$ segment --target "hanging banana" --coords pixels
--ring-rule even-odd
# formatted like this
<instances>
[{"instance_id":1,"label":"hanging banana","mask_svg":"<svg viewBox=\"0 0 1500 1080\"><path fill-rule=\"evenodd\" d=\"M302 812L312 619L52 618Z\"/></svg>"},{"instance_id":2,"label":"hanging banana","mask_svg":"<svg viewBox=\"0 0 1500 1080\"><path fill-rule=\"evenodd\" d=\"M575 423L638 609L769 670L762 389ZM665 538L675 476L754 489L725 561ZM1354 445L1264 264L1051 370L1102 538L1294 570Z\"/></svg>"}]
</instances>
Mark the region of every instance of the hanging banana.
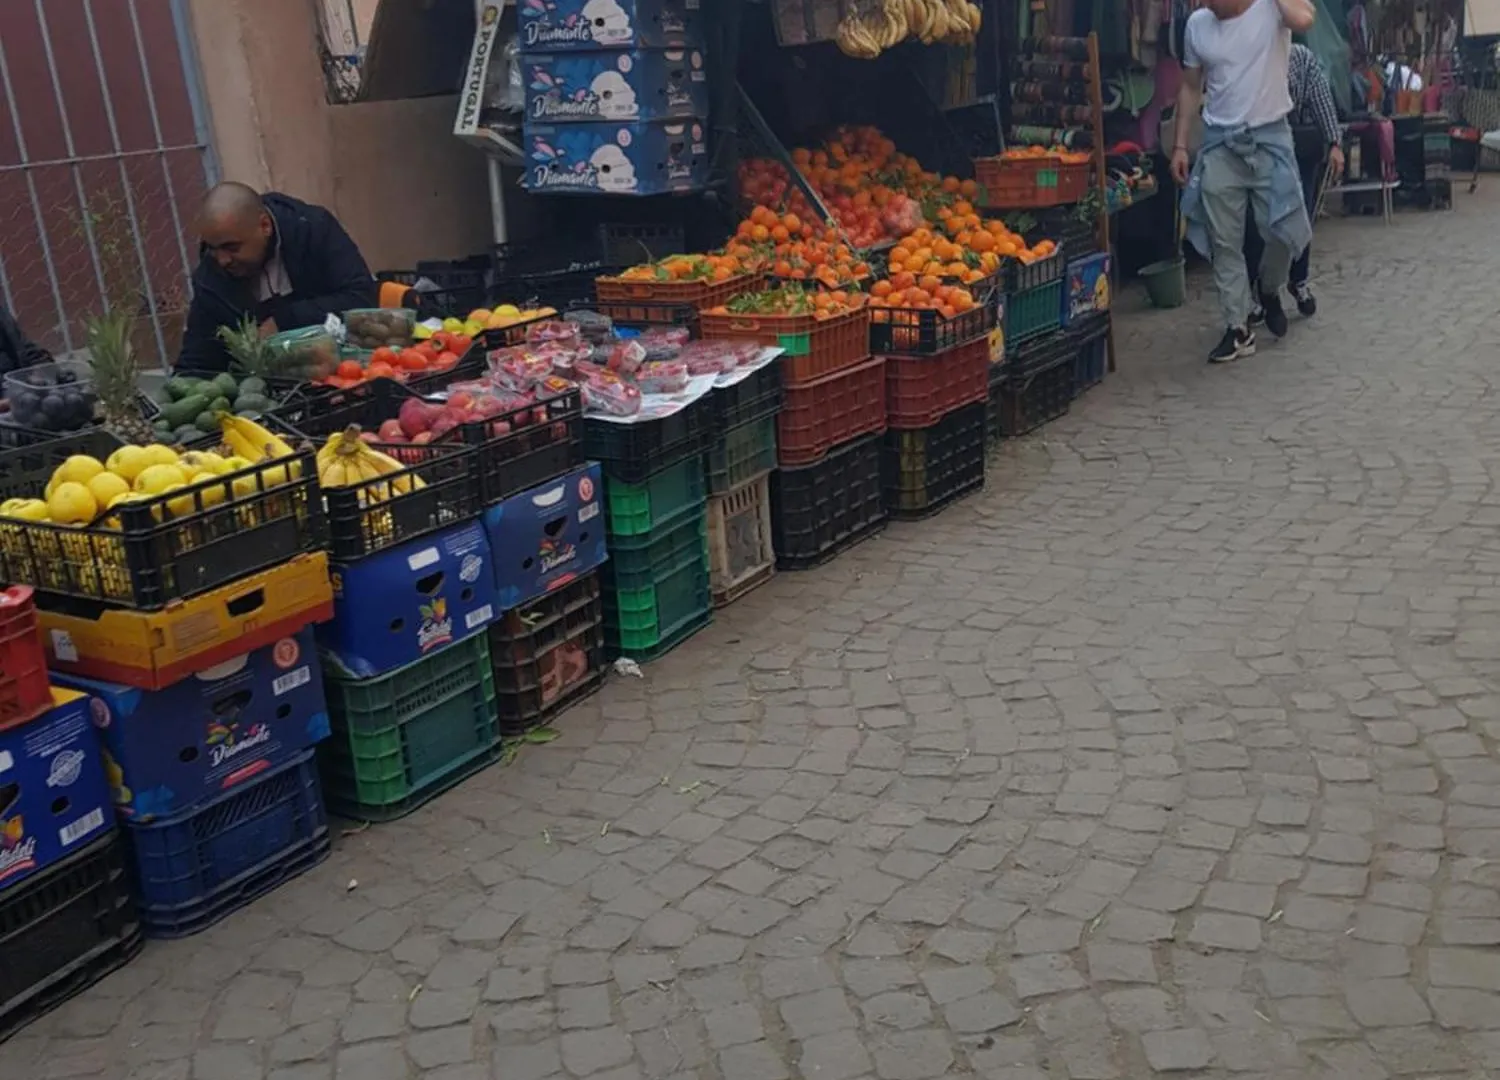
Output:
<instances>
[{"instance_id":1,"label":"hanging banana","mask_svg":"<svg viewBox=\"0 0 1500 1080\"><path fill-rule=\"evenodd\" d=\"M861 59L870 59L912 37L925 45L940 44L959 46L973 44L982 25L982 12L979 6L969 0L853 0L834 34L837 45L847 55Z\"/></svg>"}]
</instances>

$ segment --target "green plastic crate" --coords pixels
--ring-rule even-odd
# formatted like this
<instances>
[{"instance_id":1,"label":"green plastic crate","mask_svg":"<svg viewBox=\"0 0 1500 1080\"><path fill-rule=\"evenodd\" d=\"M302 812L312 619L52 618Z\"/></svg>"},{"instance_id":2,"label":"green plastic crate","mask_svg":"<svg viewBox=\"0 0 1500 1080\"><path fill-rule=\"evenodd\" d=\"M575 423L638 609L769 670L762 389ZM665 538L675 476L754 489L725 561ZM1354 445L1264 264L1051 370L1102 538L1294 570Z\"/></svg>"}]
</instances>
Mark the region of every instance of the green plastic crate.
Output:
<instances>
[{"instance_id":1,"label":"green plastic crate","mask_svg":"<svg viewBox=\"0 0 1500 1080\"><path fill-rule=\"evenodd\" d=\"M611 538L609 542L608 579L620 589L630 591L648 588L678 567L686 559L704 556L707 551L707 500L692 515L643 536L624 538Z\"/></svg>"},{"instance_id":2,"label":"green plastic crate","mask_svg":"<svg viewBox=\"0 0 1500 1080\"><path fill-rule=\"evenodd\" d=\"M1019 343L1055 330L1061 327L1063 279L1058 279L1050 283L1007 295L1005 312L1005 342L1008 350Z\"/></svg>"},{"instance_id":3,"label":"green plastic crate","mask_svg":"<svg viewBox=\"0 0 1500 1080\"><path fill-rule=\"evenodd\" d=\"M604 620L606 651L613 656L624 655L640 661L656 659L710 622L713 616L708 551L701 544L682 550L674 561L658 566L655 576L639 588L621 588L614 574L615 560L606 563L601 572L605 588Z\"/></svg>"},{"instance_id":4,"label":"green plastic crate","mask_svg":"<svg viewBox=\"0 0 1500 1080\"><path fill-rule=\"evenodd\" d=\"M631 537L645 535L673 522L704 502L706 497L702 457L695 455L651 475L642 483L628 483L606 476L604 483L608 531L611 537Z\"/></svg>"},{"instance_id":5,"label":"green plastic crate","mask_svg":"<svg viewBox=\"0 0 1500 1080\"><path fill-rule=\"evenodd\" d=\"M334 813L357 820L388 820L402 816L497 759L500 749L498 711L487 635L480 635L448 647L417 662L372 679L349 679L324 671L332 736L319 746L327 805Z\"/></svg>"},{"instance_id":6,"label":"green plastic crate","mask_svg":"<svg viewBox=\"0 0 1500 1080\"><path fill-rule=\"evenodd\" d=\"M706 460L708 495L725 494L777 467L777 416L773 414L723 431L710 447Z\"/></svg>"}]
</instances>

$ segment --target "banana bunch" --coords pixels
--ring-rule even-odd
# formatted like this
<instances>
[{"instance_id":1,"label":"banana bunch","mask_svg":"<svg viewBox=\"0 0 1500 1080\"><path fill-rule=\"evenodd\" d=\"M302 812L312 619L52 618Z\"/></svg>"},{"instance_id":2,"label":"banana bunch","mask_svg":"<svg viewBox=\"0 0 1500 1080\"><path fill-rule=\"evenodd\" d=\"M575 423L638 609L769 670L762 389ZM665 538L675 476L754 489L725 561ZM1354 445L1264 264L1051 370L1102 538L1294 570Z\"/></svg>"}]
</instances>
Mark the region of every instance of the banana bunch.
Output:
<instances>
[{"instance_id":1,"label":"banana bunch","mask_svg":"<svg viewBox=\"0 0 1500 1080\"><path fill-rule=\"evenodd\" d=\"M911 36L925 44L968 45L975 41L982 22L981 7L969 0L856 0L842 19L835 34L835 41L845 54L859 59L873 59Z\"/></svg>"},{"instance_id":2,"label":"banana bunch","mask_svg":"<svg viewBox=\"0 0 1500 1080\"><path fill-rule=\"evenodd\" d=\"M331 436L317 455L319 482L325 488L360 487L359 498L361 505L379 503L423 488L427 485L418 475L406 472L407 467L392 457L377 450L363 439L358 425L353 425ZM394 478L382 483L375 483L389 476Z\"/></svg>"},{"instance_id":3,"label":"banana bunch","mask_svg":"<svg viewBox=\"0 0 1500 1080\"><path fill-rule=\"evenodd\" d=\"M262 425L248 418L226 413L220 416L221 439L234 456L254 464L293 456L295 451L285 440ZM262 472L259 478L269 487L302 477L300 463L293 462L290 466ZM256 482L253 476L245 481L246 495L255 489ZM242 494L237 486L236 495Z\"/></svg>"}]
</instances>

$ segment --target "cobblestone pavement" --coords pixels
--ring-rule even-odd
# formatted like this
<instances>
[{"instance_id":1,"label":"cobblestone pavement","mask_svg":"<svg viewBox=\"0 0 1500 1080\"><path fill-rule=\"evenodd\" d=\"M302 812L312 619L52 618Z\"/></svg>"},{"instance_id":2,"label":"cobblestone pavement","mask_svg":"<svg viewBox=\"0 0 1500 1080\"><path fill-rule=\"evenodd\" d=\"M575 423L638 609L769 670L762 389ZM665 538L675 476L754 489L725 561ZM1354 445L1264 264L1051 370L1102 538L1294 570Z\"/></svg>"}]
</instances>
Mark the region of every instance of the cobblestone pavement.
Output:
<instances>
[{"instance_id":1,"label":"cobblestone pavement","mask_svg":"<svg viewBox=\"0 0 1500 1080\"><path fill-rule=\"evenodd\" d=\"M0 1048L0 1076L164 1080L448 1080L578 1078L1106 1080L1174 1075L1300 1080L1500 1076L1500 523L1496 273L1500 268L1500 194L1493 183L1454 212L1330 224L1318 242L1323 316L1235 367L1209 370L1199 359L1216 336L1206 299L1179 313L1124 313L1121 371L1044 432L998 451L986 491L926 523L896 526L816 573L780 577L638 680L620 678L558 724L563 733L399 823L343 833L331 861L203 935L163 945Z\"/></svg>"}]
</instances>

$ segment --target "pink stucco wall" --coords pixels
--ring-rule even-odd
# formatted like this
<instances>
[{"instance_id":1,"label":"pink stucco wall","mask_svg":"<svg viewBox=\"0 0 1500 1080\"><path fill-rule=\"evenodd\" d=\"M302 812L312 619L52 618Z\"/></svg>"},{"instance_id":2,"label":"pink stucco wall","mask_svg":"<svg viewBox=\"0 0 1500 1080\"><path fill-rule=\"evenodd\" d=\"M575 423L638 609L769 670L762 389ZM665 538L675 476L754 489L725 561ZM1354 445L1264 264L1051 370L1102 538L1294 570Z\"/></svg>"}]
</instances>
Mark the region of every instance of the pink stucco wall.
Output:
<instances>
[{"instance_id":1,"label":"pink stucco wall","mask_svg":"<svg viewBox=\"0 0 1500 1080\"><path fill-rule=\"evenodd\" d=\"M402 268L420 259L458 257L486 250L491 232L484 156L451 136L455 99L438 98L350 105L328 105L316 50L316 17L311 0L190 0L216 148L224 177L291 194L332 208L359 245L373 269Z\"/></svg>"}]
</instances>

